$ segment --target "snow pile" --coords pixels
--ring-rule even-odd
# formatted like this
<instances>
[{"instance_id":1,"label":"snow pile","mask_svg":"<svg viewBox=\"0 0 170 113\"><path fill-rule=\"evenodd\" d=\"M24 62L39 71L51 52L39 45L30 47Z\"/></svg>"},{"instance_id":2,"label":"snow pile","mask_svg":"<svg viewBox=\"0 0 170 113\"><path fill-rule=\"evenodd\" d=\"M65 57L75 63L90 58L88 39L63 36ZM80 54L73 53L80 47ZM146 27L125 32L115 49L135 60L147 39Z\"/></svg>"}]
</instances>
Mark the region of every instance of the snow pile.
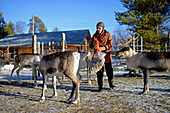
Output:
<instances>
[{"instance_id":1,"label":"snow pile","mask_svg":"<svg viewBox=\"0 0 170 113\"><path fill-rule=\"evenodd\" d=\"M6 71L11 71L14 67L14 65L10 65L12 64L8 65L3 65L5 66L1 67L1 70Z\"/></svg>"}]
</instances>

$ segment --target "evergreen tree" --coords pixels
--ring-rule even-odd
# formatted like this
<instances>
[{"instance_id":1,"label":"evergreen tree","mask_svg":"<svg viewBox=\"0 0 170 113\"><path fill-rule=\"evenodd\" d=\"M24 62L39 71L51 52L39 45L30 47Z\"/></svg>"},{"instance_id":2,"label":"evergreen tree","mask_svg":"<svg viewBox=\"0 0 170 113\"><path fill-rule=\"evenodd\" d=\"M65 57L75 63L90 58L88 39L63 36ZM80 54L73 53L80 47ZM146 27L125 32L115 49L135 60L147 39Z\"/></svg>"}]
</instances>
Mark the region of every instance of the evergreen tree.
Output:
<instances>
[{"instance_id":1,"label":"evergreen tree","mask_svg":"<svg viewBox=\"0 0 170 113\"><path fill-rule=\"evenodd\" d=\"M164 47L165 40L166 42L168 38L167 37L164 33L163 27L162 25L165 20L167 20L169 3L168 0L121 0L122 3L124 7L128 9L127 11L122 13L118 12L115 12L116 20L122 25L128 25L129 27L128 29L139 36L142 36L144 40L144 42L145 48L153 50L157 50Z\"/></svg>"},{"instance_id":2,"label":"evergreen tree","mask_svg":"<svg viewBox=\"0 0 170 113\"><path fill-rule=\"evenodd\" d=\"M13 22L12 24L11 20L8 25L6 22L6 26L5 31L9 34L15 34L15 27Z\"/></svg>"},{"instance_id":3,"label":"evergreen tree","mask_svg":"<svg viewBox=\"0 0 170 113\"><path fill-rule=\"evenodd\" d=\"M5 31L6 25L6 24L2 15L2 12L0 10L0 39L8 35L8 32Z\"/></svg>"},{"instance_id":4,"label":"evergreen tree","mask_svg":"<svg viewBox=\"0 0 170 113\"><path fill-rule=\"evenodd\" d=\"M35 16L34 19L34 33L47 32L47 27L46 29L44 22L43 24L42 20ZM29 28L29 33L32 33L33 29L33 19L30 19Z\"/></svg>"}]
</instances>

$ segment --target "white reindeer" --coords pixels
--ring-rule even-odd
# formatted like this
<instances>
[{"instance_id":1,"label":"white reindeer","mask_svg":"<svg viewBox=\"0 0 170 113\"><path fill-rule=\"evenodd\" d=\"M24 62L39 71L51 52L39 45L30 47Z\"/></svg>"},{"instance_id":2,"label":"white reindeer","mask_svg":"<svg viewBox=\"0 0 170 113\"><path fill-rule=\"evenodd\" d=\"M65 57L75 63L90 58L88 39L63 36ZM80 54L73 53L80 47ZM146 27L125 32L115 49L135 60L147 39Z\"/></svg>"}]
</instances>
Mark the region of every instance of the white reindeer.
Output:
<instances>
[{"instance_id":1,"label":"white reindeer","mask_svg":"<svg viewBox=\"0 0 170 113\"><path fill-rule=\"evenodd\" d=\"M148 86L149 78L149 72L151 71L155 71L159 72L164 71L169 71L170 69L170 52L145 52L137 53L134 51L129 47L125 47L119 51L116 52L116 56L121 57L122 57L126 58L126 63L129 68L134 69L138 69L142 70L144 77L144 90L143 88L142 94L145 94L149 92L149 84Z\"/></svg>"}]
</instances>

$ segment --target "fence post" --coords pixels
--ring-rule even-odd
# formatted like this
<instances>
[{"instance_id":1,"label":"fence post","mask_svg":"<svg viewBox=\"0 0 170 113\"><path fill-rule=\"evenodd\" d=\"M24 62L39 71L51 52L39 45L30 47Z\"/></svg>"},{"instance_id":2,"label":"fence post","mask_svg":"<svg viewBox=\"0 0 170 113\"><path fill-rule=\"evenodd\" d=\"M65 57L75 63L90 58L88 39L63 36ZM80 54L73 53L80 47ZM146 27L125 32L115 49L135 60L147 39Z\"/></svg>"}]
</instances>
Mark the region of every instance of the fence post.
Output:
<instances>
[{"instance_id":1,"label":"fence post","mask_svg":"<svg viewBox=\"0 0 170 113\"><path fill-rule=\"evenodd\" d=\"M32 42L33 40L32 45L33 49L32 53L35 53L33 54L37 53L37 39L36 35L33 35L32 38Z\"/></svg>"},{"instance_id":2,"label":"fence post","mask_svg":"<svg viewBox=\"0 0 170 113\"><path fill-rule=\"evenodd\" d=\"M40 54L40 42L38 42L38 54Z\"/></svg>"},{"instance_id":3,"label":"fence post","mask_svg":"<svg viewBox=\"0 0 170 113\"><path fill-rule=\"evenodd\" d=\"M54 41L52 41L52 53L54 53Z\"/></svg>"},{"instance_id":4,"label":"fence post","mask_svg":"<svg viewBox=\"0 0 170 113\"><path fill-rule=\"evenodd\" d=\"M51 52L51 42L49 42L49 55Z\"/></svg>"},{"instance_id":5,"label":"fence post","mask_svg":"<svg viewBox=\"0 0 170 113\"><path fill-rule=\"evenodd\" d=\"M141 35L141 52L143 52L143 39Z\"/></svg>"},{"instance_id":6,"label":"fence post","mask_svg":"<svg viewBox=\"0 0 170 113\"><path fill-rule=\"evenodd\" d=\"M132 36L133 44L133 49L135 52L135 43L134 38L136 37Z\"/></svg>"},{"instance_id":7,"label":"fence post","mask_svg":"<svg viewBox=\"0 0 170 113\"><path fill-rule=\"evenodd\" d=\"M62 45L60 41L60 43L60 51L61 53L61 49Z\"/></svg>"},{"instance_id":8,"label":"fence post","mask_svg":"<svg viewBox=\"0 0 170 113\"><path fill-rule=\"evenodd\" d=\"M42 55L44 55L44 42L42 42Z\"/></svg>"},{"instance_id":9,"label":"fence post","mask_svg":"<svg viewBox=\"0 0 170 113\"><path fill-rule=\"evenodd\" d=\"M62 33L62 52L66 51L65 50L65 33Z\"/></svg>"},{"instance_id":10,"label":"fence post","mask_svg":"<svg viewBox=\"0 0 170 113\"><path fill-rule=\"evenodd\" d=\"M65 33L62 33L62 52L66 51L65 50ZM62 81L65 81L65 75L62 76Z\"/></svg>"},{"instance_id":11,"label":"fence post","mask_svg":"<svg viewBox=\"0 0 170 113\"><path fill-rule=\"evenodd\" d=\"M45 53L47 56L47 41L45 44Z\"/></svg>"},{"instance_id":12,"label":"fence post","mask_svg":"<svg viewBox=\"0 0 170 113\"><path fill-rule=\"evenodd\" d=\"M58 43L56 41L56 54L58 51Z\"/></svg>"}]
</instances>

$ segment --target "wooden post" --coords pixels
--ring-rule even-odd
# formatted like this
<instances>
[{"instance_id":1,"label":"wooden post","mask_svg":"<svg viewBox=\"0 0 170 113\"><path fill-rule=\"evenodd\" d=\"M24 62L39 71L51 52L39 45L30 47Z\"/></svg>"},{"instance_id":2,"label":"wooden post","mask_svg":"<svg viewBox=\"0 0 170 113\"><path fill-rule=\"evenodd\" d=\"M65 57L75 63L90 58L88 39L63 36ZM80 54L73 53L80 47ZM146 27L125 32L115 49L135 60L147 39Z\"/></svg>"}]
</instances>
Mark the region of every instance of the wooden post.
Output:
<instances>
[{"instance_id":1,"label":"wooden post","mask_svg":"<svg viewBox=\"0 0 170 113\"><path fill-rule=\"evenodd\" d=\"M38 54L40 54L40 42L38 42Z\"/></svg>"},{"instance_id":2,"label":"wooden post","mask_svg":"<svg viewBox=\"0 0 170 113\"><path fill-rule=\"evenodd\" d=\"M44 42L42 42L42 55L44 55Z\"/></svg>"},{"instance_id":3,"label":"wooden post","mask_svg":"<svg viewBox=\"0 0 170 113\"><path fill-rule=\"evenodd\" d=\"M62 33L62 52L66 51L65 50L65 33Z\"/></svg>"},{"instance_id":4,"label":"wooden post","mask_svg":"<svg viewBox=\"0 0 170 113\"><path fill-rule=\"evenodd\" d=\"M56 41L56 54L58 51L58 43Z\"/></svg>"},{"instance_id":5,"label":"wooden post","mask_svg":"<svg viewBox=\"0 0 170 113\"><path fill-rule=\"evenodd\" d=\"M52 43L52 53L54 53L54 40Z\"/></svg>"},{"instance_id":6,"label":"wooden post","mask_svg":"<svg viewBox=\"0 0 170 113\"><path fill-rule=\"evenodd\" d=\"M49 42L49 55L51 52L51 42Z\"/></svg>"},{"instance_id":7,"label":"wooden post","mask_svg":"<svg viewBox=\"0 0 170 113\"><path fill-rule=\"evenodd\" d=\"M65 33L62 33L62 52L66 51L65 50ZM65 75L62 76L62 81L65 81Z\"/></svg>"},{"instance_id":8,"label":"wooden post","mask_svg":"<svg viewBox=\"0 0 170 113\"><path fill-rule=\"evenodd\" d=\"M35 54L36 52L37 54L37 40L36 35L33 35L32 39L33 38L32 42L33 41L32 45L33 47L33 51L31 52Z\"/></svg>"},{"instance_id":9,"label":"wooden post","mask_svg":"<svg viewBox=\"0 0 170 113\"><path fill-rule=\"evenodd\" d=\"M47 56L47 41L45 44L45 53Z\"/></svg>"},{"instance_id":10,"label":"wooden post","mask_svg":"<svg viewBox=\"0 0 170 113\"><path fill-rule=\"evenodd\" d=\"M87 40L85 40L85 51L87 51Z\"/></svg>"},{"instance_id":11,"label":"wooden post","mask_svg":"<svg viewBox=\"0 0 170 113\"><path fill-rule=\"evenodd\" d=\"M134 42L135 37L133 36L132 35L133 45L133 49L135 52L135 40Z\"/></svg>"},{"instance_id":12,"label":"wooden post","mask_svg":"<svg viewBox=\"0 0 170 113\"><path fill-rule=\"evenodd\" d=\"M33 26L32 30L33 28L32 34L34 37L34 14L32 18L33 18L33 25L32 28Z\"/></svg>"},{"instance_id":13,"label":"wooden post","mask_svg":"<svg viewBox=\"0 0 170 113\"><path fill-rule=\"evenodd\" d=\"M141 52L143 52L143 39L141 35Z\"/></svg>"}]
</instances>

